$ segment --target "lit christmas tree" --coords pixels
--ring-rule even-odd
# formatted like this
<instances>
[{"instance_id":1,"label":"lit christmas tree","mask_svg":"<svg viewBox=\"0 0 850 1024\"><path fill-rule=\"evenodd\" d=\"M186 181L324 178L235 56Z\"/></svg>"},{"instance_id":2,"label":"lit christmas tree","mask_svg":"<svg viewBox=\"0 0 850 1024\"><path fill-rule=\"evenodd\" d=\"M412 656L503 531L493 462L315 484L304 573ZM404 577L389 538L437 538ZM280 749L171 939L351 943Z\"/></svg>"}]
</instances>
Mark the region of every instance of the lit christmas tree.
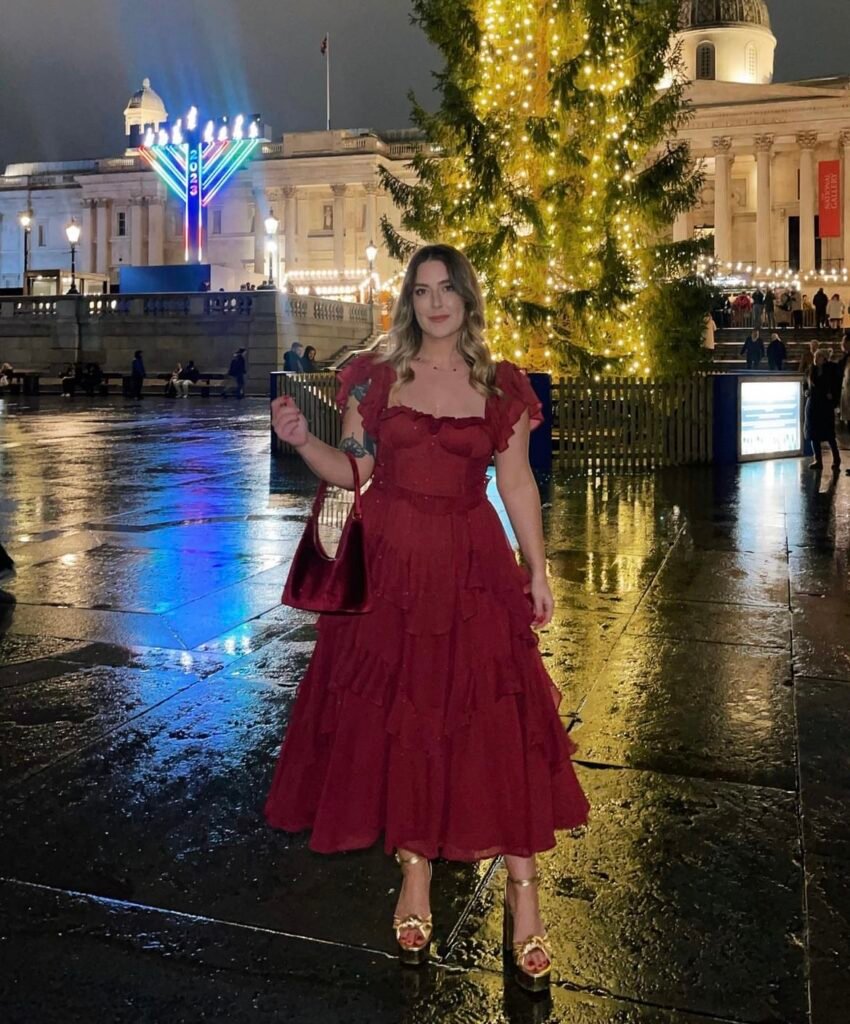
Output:
<instances>
[{"instance_id":1,"label":"lit christmas tree","mask_svg":"<svg viewBox=\"0 0 850 1024\"><path fill-rule=\"evenodd\" d=\"M483 278L489 303L489 341L494 354L541 368L639 374L681 370L697 362L709 292L692 273L700 243L662 243L675 216L694 205L703 183L685 143L674 136L688 115L677 55L669 47L677 22L680 0L413 0L414 18L445 57L445 70L436 76L442 104L431 115L412 98L414 121L431 143L411 161L419 180L411 185L384 169L383 183L402 212L402 229L429 241L445 241L464 249ZM384 218L382 228L390 253L403 260L415 245Z\"/></svg>"}]
</instances>

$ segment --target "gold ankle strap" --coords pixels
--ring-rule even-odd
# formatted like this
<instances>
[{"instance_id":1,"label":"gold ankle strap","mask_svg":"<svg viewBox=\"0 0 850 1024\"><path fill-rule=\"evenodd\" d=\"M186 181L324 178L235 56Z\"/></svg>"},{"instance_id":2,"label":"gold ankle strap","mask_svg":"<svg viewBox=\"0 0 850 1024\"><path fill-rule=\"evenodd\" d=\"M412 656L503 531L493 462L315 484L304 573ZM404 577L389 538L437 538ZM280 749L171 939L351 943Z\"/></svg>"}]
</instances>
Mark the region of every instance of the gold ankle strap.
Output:
<instances>
[{"instance_id":1,"label":"gold ankle strap","mask_svg":"<svg viewBox=\"0 0 850 1024\"><path fill-rule=\"evenodd\" d=\"M412 864L418 863L427 859L413 853L412 853L407 857L402 857L397 850L394 855L396 860L399 865Z\"/></svg>"},{"instance_id":2,"label":"gold ankle strap","mask_svg":"<svg viewBox=\"0 0 850 1024\"><path fill-rule=\"evenodd\" d=\"M536 874L530 878L524 879L518 879L508 875L508 881L520 887L527 887L535 885L539 882L539 875Z\"/></svg>"}]
</instances>

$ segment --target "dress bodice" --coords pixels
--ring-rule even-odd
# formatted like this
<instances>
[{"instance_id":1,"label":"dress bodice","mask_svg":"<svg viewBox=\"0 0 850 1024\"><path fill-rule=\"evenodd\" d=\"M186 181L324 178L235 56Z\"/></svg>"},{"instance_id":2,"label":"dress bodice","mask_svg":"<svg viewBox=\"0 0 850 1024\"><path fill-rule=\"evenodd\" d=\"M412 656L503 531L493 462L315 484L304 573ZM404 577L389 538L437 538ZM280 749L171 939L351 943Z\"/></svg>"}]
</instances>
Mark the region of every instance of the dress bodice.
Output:
<instances>
[{"instance_id":1,"label":"dress bodice","mask_svg":"<svg viewBox=\"0 0 850 1024\"><path fill-rule=\"evenodd\" d=\"M484 498L487 468L495 451L504 451L523 412L528 411L532 429L542 421L541 405L524 374L510 362L497 363L496 383L500 393L487 399L484 417L459 417L435 416L402 404L388 404L390 390L396 378L394 368L369 354L358 358L342 371L337 399L343 411L353 387L368 382L369 386L358 406L367 432L377 440L377 457L371 486L397 491L416 503L447 511L471 506Z\"/></svg>"}]
</instances>

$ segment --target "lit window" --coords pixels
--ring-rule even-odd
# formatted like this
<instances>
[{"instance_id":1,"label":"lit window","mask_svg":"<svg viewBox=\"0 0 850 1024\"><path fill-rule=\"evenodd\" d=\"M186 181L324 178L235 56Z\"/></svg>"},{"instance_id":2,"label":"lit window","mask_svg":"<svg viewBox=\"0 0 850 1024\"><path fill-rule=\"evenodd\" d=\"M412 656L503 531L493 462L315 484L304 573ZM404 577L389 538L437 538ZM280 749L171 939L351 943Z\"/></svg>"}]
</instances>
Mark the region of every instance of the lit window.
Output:
<instances>
[{"instance_id":1,"label":"lit window","mask_svg":"<svg viewBox=\"0 0 850 1024\"><path fill-rule=\"evenodd\" d=\"M758 82L758 55L756 45L752 42L747 45L746 52L746 71L748 79L753 82Z\"/></svg>"},{"instance_id":2,"label":"lit window","mask_svg":"<svg viewBox=\"0 0 850 1024\"><path fill-rule=\"evenodd\" d=\"M713 44L709 43L703 43L698 46L696 54L696 78L700 80L715 80L715 48Z\"/></svg>"}]
</instances>

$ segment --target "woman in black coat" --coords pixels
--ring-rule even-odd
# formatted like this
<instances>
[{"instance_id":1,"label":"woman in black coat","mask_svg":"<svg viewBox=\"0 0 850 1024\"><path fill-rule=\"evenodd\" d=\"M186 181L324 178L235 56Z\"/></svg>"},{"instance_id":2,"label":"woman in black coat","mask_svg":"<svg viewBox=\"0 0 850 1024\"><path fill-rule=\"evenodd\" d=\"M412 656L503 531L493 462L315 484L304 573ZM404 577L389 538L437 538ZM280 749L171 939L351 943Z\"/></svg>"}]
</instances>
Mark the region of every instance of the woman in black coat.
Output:
<instances>
[{"instance_id":1,"label":"woman in black coat","mask_svg":"<svg viewBox=\"0 0 850 1024\"><path fill-rule=\"evenodd\" d=\"M833 457L833 470L840 468L840 455L836 440L835 423L835 410L837 398L835 391L835 375L827 361L827 352L822 349L815 354L815 362L808 372L807 377L808 395L805 408L805 439L811 442L814 452L814 461L810 464L810 468L823 469L823 462L821 445L825 442L829 444Z\"/></svg>"}]
</instances>

